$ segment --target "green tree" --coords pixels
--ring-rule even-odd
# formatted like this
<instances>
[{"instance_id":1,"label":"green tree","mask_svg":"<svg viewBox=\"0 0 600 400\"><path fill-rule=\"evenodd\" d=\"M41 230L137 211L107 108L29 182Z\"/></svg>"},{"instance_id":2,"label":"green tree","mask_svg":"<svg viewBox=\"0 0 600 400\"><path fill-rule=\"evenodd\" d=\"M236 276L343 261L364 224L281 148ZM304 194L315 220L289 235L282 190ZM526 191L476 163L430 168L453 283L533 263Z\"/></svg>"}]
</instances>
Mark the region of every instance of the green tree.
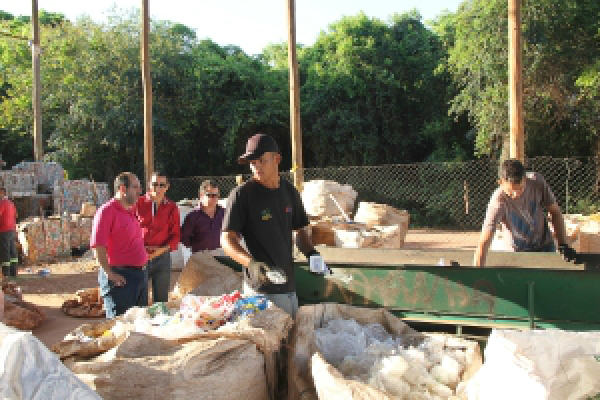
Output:
<instances>
[{"instance_id":1,"label":"green tree","mask_svg":"<svg viewBox=\"0 0 600 400\"><path fill-rule=\"evenodd\" d=\"M600 57L600 3L594 0L540 0L522 3L523 59L523 82L526 140L526 152L527 156L542 155L588 155L597 138L597 121L589 111L593 104L593 83L587 78ZM450 43L448 66L461 92L453 100L452 111L458 114L467 112L477 130L476 148L479 155L499 155L508 134L508 63L507 2L503 0L473 0L462 4L455 15L447 16L445 21L455 25L444 31Z\"/></svg>"},{"instance_id":2,"label":"green tree","mask_svg":"<svg viewBox=\"0 0 600 400\"><path fill-rule=\"evenodd\" d=\"M447 114L447 76L438 73L438 66L446 54L436 35L424 26L418 13L414 12L392 16L389 23L360 14L354 17L346 17L331 25L328 32L322 32L314 46L300 51L302 86L303 130L305 165L362 165L421 161L433 153L436 144L442 144L439 138L451 131L452 121Z\"/></svg>"}]
</instances>

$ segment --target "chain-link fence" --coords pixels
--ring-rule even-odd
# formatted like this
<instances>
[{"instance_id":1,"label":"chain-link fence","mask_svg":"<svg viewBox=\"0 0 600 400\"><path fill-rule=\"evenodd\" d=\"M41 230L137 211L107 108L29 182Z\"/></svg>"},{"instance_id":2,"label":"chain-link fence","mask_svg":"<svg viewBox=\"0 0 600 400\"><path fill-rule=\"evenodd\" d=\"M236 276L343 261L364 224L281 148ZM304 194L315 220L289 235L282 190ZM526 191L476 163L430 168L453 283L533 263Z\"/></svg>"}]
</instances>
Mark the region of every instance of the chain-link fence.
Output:
<instances>
[{"instance_id":1,"label":"chain-link fence","mask_svg":"<svg viewBox=\"0 0 600 400\"><path fill-rule=\"evenodd\" d=\"M388 204L408 211L411 216L411 227L422 227L469 231L480 229L490 196L497 186L498 162L485 160L463 162L399 164L378 166L310 168L304 169L304 180L327 179L352 186L358 193L357 201L368 201ZM527 170L541 173L553 189L558 203L564 213L594 213L599 202L598 189L598 170L600 166L597 158L561 158L539 157L526 160ZM236 186L236 176L172 178L169 196L175 200L196 198L199 185L204 179L211 179L217 184L224 196ZM285 177L290 178L289 173L283 173Z\"/></svg>"}]
</instances>

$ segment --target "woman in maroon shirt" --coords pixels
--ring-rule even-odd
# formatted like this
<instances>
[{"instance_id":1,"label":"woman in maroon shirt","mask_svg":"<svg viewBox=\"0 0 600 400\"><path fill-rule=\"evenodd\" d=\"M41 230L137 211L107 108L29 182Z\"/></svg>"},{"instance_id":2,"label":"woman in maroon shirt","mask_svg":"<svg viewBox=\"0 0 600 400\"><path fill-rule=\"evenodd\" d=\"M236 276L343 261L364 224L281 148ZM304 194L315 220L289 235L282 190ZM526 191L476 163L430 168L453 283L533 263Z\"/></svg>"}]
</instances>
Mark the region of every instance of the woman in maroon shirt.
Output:
<instances>
[{"instance_id":1,"label":"woman in maroon shirt","mask_svg":"<svg viewBox=\"0 0 600 400\"><path fill-rule=\"evenodd\" d=\"M200 203L198 207L190 212L185 218L181 230L181 241L186 247L190 248L193 253L205 250L214 250L220 248L220 237L224 214L225 209L218 205L219 195L219 189L214 182L207 180L201 184L199 191L199 197Z\"/></svg>"}]
</instances>

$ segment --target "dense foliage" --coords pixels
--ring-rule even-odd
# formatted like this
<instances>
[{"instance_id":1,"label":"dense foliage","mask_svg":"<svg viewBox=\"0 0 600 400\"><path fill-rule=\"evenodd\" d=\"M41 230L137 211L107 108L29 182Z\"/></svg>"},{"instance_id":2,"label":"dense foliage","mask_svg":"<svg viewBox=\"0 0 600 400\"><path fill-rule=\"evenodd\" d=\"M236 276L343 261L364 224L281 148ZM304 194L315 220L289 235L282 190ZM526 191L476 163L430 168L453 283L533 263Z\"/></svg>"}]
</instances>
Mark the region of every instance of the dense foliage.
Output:
<instances>
[{"instance_id":1,"label":"dense foliage","mask_svg":"<svg viewBox=\"0 0 600 400\"><path fill-rule=\"evenodd\" d=\"M508 130L506 0L469 0L455 13L441 15L427 28L417 12L393 15L387 22L361 14L343 18L323 31L314 45L298 48L300 77L304 165L308 167L388 164L427 161L451 161L471 159L476 156L496 156ZM234 158L243 151L246 138L258 131L274 135L284 150L283 168L290 167L289 109L287 44L268 45L259 56L249 56L236 46L220 46L208 40L198 40L191 28L170 21L151 21L150 49L153 92L153 129L156 166L174 176L234 174L243 171ZM106 182L121 170L143 171L143 119L139 15L116 12L103 24L85 18L69 22L61 14L41 12L42 123L46 158L62 162L72 178L89 177ZM593 155L598 137L600 76L600 3L595 0L541 0L523 5L525 107L526 111L527 155ZM31 36L30 19L0 12L0 153L10 165L32 158L31 57L27 39Z\"/></svg>"},{"instance_id":2,"label":"dense foliage","mask_svg":"<svg viewBox=\"0 0 600 400\"><path fill-rule=\"evenodd\" d=\"M523 65L523 88L526 140L526 154L530 156L551 155L555 156L588 155L598 139L599 119L598 115L600 59L600 3L596 0L537 0L522 3ZM433 27L447 45L449 56L447 65L459 90L452 103L452 111L459 113L467 112L477 129L476 147L478 154L498 154L508 137L509 126L508 113L508 28L506 0L471 0L463 2L457 13L439 17Z\"/></svg>"}]
</instances>

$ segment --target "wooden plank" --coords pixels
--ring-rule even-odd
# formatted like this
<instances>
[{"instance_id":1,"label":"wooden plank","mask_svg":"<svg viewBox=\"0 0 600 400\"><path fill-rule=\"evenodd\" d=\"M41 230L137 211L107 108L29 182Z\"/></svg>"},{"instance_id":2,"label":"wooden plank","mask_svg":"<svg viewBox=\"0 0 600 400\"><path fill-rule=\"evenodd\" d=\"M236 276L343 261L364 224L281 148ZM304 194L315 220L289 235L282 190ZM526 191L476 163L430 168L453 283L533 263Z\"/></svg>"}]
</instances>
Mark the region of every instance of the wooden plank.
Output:
<instances>
[{"instance_id":1,"label":"wooden plank","mask_svg":"<svg viewBox=\"0 0 600 400\"><path fill-rule=\"evenodd\" d=\"M463 250L437 250L433 251L427 250L383 249L360 248L362 249L317 246L318 250L323 256L327 263L347 263L388 265L437 265L442 258L445 265L449 265L453 261L458 263L460 267L473 268L472 264L474 252ZM558 253L526 253L504 252L489 252L486 267L508 267L545 268L571 270L584 270L584 264L575 264L564 261ZM299 259L304 258L300 254Z\"/></svg>"}]
</instances>

